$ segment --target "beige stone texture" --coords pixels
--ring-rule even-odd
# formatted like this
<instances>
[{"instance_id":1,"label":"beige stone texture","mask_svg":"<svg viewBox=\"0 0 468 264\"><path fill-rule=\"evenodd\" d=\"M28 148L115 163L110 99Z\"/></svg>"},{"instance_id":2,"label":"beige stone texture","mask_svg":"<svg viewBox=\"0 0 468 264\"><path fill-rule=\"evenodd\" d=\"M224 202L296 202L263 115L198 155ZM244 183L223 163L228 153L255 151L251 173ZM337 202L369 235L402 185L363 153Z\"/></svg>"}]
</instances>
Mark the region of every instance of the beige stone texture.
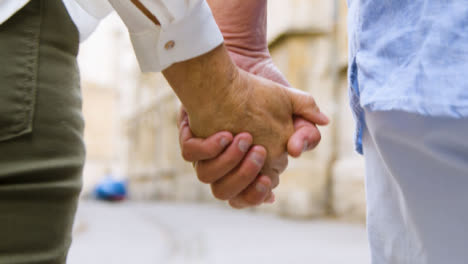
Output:
<instances>
[{"instance_id":1,"label":"beige stone texture","mask_svg":"<svg viewBox=\"0 0 468 264\"><path fill-rule=\"evenodd\" d=\"M93 83L86 82L82 84L83 104L83 113L85 121L85 126L84 137L86 145L87 154L86 159L86 163L83 174L85 180L82 194L85 195L89 194L93 186L107 174L111 172L111 168L117 159L116 150L116 142L120 136L120 122L116 110L118 102L118 95L115 90Z\"/></svg>"},{"instance_id":2,"label":"beige stone texture","mask_svg":"<svg viewBox=\"0 0 468 264\"><path fill-rule=\"evenodd\" d=\"M111 159L113 156L113 141L115 137L115 133L112 133L112 129L116 127L117 118L115 116L114 111L117 105L117 95L115 91L92 83L85 83L82 85L83 101L83 114L86 121L86 127L84 135L86 140L87 154L88 158L96 160L102 160Z\"/></svg>"},{"instance_id":3,"label":"beige stone texture","mask_svg":"<svg viewBox=\"0 0 468 264\"><path fill-rule=\"evenodd\" d=\"M270 41L274 40L280 36L285 32L312 32L329 33L333 31L334 23L334 0L290 0L286 1L282 0L268 0L268 37Z\"/></svg>"}]
</instances>

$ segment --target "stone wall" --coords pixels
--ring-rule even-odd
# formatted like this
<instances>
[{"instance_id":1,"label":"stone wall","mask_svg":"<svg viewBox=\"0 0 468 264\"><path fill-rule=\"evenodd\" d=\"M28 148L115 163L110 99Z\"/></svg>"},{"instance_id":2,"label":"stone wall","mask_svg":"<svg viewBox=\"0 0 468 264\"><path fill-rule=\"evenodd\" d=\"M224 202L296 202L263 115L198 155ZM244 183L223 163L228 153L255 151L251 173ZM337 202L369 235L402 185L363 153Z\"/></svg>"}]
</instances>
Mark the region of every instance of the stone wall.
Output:
<instances>
[{"instance_id":1,"label":"stone wall","mask_svg":"<svg viewBox=\"0 0 468 264\"><path fill-rule=\"evenodd\" d=\"M84 183L82 195L88 195L92 190L93 186L107 174L112 172L112 169L118 161L118 145L117 143L122 136L121 134L120 121L116 112L118 105L118 95L116 91L107 87L93 83L85 82L82 84L83 104L83 114L86 121L84 136L86 147L86 163L84 169Z\"/></svg>"}]
</instances>

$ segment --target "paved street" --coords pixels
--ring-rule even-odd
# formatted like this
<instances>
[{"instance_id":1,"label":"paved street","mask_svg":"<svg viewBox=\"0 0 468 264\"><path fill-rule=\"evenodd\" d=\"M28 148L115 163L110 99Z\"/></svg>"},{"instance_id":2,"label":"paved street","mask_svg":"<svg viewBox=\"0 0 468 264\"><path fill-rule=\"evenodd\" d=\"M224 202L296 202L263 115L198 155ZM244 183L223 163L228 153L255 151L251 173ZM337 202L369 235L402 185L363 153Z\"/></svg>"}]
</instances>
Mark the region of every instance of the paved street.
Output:
<instances>
[{"instance_id":1,"label":"paved street","mask_svg":"<svg viewBox=\"0 0 468 264\"><path fill-rule=\"evenodd\" d=\"M114 204L85 201L80 204L74 231L74 240L69 256L69 264L100 264L104 263L115 264L202 264L232 264L237 263L300 264L308 263L323 264L364 264L369 263L366 235L364 227L328 221L294 221L263 214L232 210L213 205L157 203L133 203L127 202Z\"/></svg>"}]
</instances>

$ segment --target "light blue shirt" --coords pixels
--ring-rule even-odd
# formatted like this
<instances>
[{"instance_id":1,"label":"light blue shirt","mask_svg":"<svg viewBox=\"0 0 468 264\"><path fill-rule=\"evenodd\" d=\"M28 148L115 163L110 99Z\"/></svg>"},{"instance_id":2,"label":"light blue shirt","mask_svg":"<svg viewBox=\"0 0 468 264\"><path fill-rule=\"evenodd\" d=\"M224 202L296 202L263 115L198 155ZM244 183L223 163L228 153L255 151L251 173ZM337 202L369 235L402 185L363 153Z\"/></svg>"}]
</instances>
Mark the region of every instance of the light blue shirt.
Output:
<instances>
[{"instance_id":1,"label":"light blue shirt","mask_svg":"<svg viewBox=\"0 0 468 264\"><path fill-rule=\"evenodd\" d=\"M365 127L364 108L371 111L392 110L399 110L426 115L459 118L468 116L468 0L348 0L349 12L348 16L349 46L349 76L351 105L357 122L356 143L356 150L362 154L362 134Z\"/></svg>"}]
</instances>

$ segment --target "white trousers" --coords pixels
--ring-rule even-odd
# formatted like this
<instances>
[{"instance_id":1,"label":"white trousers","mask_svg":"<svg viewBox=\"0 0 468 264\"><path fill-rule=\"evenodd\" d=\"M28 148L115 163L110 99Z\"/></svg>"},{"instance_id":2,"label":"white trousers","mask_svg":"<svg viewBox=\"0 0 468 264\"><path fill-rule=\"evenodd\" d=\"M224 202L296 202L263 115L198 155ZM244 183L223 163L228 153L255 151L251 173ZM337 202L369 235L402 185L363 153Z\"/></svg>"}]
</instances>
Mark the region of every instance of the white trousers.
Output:
<instances>
[{"instance_id":1,"label":"white trousers","mask_svg":"<svg viewBox=\"0 0 468 264\"><path fill-rule=\"evenodd\" d=\"M397 111L365 112L367 130L364 134L363 141L366 166L367 221L372 260L372 264L468 264L468 119L458 119L431 117Z\"/></svg>"}]
</instances>

